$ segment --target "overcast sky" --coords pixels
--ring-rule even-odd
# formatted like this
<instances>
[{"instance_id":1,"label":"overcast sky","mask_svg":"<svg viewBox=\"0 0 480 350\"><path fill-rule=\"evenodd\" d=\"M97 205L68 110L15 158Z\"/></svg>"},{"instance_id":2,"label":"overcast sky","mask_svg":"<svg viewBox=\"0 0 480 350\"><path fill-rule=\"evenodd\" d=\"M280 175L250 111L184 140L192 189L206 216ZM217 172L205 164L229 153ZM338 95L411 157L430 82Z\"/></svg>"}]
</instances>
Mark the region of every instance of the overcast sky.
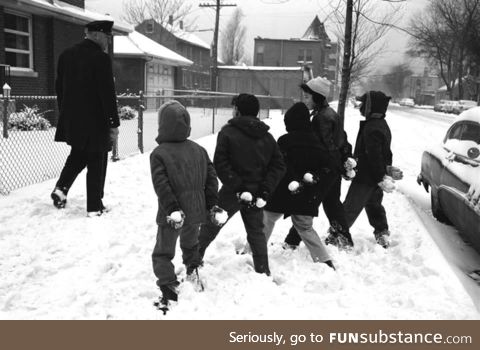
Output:
<instances>
[{"instance_id":1,"label":"overcast sky","mask_svg":"<svg viewBox=\"0 0 480 350\"><path fill-rule=\"evenodd\" d=\"M247 29L247 33L245 45L249 56L253 61L253 52L254 38L258 36L269 38L290 38L301 37L316 15L325 23L328 32L332 41L337 41L333 34L335 26L330 4L336 4L338 0L224 0L225 3L236 4L241 8L245 16L243 22ZM392 64L401 63L408 59L403 56L408 38L408 35L396 30L391 30L385 39L387 43L387 50L382 58L376 64L381 70L385 70ZM215 13L213 9L196 7L201 3L214 3L214 0L183 0L195 4L194 10L190 16L194 21L195 29L213 29L215 20ZM108 13L119 21L122 17L122 8L120 4L129 0L86 0L86 7L99 13ZM400 12L402 20L398 25L402 27L407 26L412 14L422 10L428 0L407 0ZM227 23L235 7L225 7L221 9L220 28ZM210 45L212 40L213 31L195 33ZM370 0L378 4L379 11L386 6L391 6L390 10L399 9L399 5L389 5L379 0ZM424 67L418 67L418 71L422 71Z\"/></svg>"}]
</instances>

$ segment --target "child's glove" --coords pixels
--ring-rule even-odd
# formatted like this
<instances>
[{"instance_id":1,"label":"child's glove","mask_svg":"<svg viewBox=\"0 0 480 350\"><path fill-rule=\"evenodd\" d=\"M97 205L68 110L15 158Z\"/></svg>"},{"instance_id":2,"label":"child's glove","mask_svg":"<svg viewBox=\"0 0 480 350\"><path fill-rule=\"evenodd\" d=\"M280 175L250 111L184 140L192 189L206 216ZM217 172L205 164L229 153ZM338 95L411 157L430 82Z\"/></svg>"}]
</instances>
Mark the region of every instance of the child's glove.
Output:
<instances>
[{"instance_id":1,"label":"child's glove","mask_svg":"<svg viewBox=\"0 0 480 350\"><path fill-rule=\"evenodd\" d=\"M167 222L172 228L176 229L180 229L183 225L185 217L185 215L182 210L178 210L173 212L168 216L166 218Z\"/></svg>"},{"instance_id":2,"label":"child's glove","mask_svg":"<svg viewBox=\"0 0 480 350\"><path fill-rule=\"evenodd\" d=\"M246 205L251 205L252 203L253 197L251 193L247 191L239 193L238 192L237 196L240 203Z\"/></svg>"},{"instance_id":3,"label":"child's glove","mask_svg":"<svg viewBox=\"0 0 480 350\"><path fill-rule=\"evenodd\" d=\"M344 162L344 167L348 174L349 169L350 170L352 170L357 167L357 163L355 159L350 157Z\"/></svg>"},{"instance_id":4,"label":"child's glove","mask_svg":"<svg viewBox=\"0 0 480 350\"><path fill-rule=\"evenodd\" d=\"M317 184L319 180L318 176L315 175L311 173L308 172L304 174L303 178L303 182L308 185L312 185Z\"/></svg>"},{"instance_id":5,"label":"child's glove","mask_svg":"<svg viewBox=\"0 0 480 350\"><path fill-rule=\"evenodd\" d=\"M210 209L209 214L209 218L211 222L215 225L220 227L224 225L228 219L228 213L223 209L215 205Z\"/></svg>"},{"instance_id":6,"label":"child's glove","mask_svg":"<svg viewBox=\"0 0 480 350\"><path fill-rule=\"evenodd\" d=\"M395 181L390 176L386 175L385 174L382 181L378 183L378 185L383 191L387 193L391 193L395 190L396 186L395 185Z\"/></svg>"},{"instance_id":7,"label":"child's glove","mask_svg":"<svg viewBox=\"0 0 480 350\"><path fill-rule=\"evenodd\" d=\"M303 185L297 181L291 181L288 186L289 191L293 194L297 194L301 192L303 188Z\"/></svg>"},{"instance_id":8,"label":"child's glove","mask_svg":"<svg viewBox=\"0 0 480 350\"><path fill-rule=\"evenodd\" d=\"M395 180L401 180L403 177L403 173L400 168L393 166L387 166L386 173L387 171L387 175L392 177L394 181Z\"/></svg>"}]
</instances>

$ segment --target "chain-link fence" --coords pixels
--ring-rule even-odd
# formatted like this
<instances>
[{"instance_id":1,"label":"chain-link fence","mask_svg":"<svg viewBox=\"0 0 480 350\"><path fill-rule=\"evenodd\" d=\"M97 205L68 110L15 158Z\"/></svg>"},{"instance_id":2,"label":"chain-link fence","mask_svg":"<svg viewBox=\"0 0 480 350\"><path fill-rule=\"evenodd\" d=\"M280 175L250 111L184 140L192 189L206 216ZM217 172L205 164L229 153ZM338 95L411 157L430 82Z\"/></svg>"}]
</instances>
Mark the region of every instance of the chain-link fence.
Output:
<instances>
[{"instance_id":1,"label":"chain-link fence","mask_svg":"<svg viewBox=\"0 0 480 350\"><path fill-rule=\"evenodd\" d=\"M58 177L71 148L64 143L54 142L58 112L55 96L13 96L0 100L0 181L0 195L5 195L15 189ZM191 116L191 139L196 139L216 132L232 118L231 99L236 94L222 93L211 93L196 91L165 90L161 95L117 95L121 121L119 138L111 154L111 160L118 160L131 155L151 151L156 145L158 123L157 109L166 101L176 99L186 107ZM293 103L293 99L278 97L258 96L261 108L259 115L261 119L268 118L272 109L285 109Z\"/></svg>"}]
</instances>

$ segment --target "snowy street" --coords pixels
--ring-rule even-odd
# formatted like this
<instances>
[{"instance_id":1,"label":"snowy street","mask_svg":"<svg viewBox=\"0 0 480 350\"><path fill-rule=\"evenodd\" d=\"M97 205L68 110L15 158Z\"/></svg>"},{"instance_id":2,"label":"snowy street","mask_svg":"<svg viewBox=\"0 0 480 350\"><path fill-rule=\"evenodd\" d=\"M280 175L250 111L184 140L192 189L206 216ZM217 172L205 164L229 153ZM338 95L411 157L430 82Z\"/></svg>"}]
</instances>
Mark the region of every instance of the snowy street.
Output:
<instances>
[{"instance_id":1,"label":"snowy street","mask_svg":"<svg viewBox=\"0 0 480 350\"><path fill-rule=\"evenodd\" d=\"M271 277L254 273L251 255L238 255L234 252L245 243L245 231L238 214L225 226L206 252L205 266L198 271L205 284L205 292L198 293L187 281L181 285L178 304L165 317L151 306L159 294L152 269L151 255L155 242L157 201L150 178L149 152L109 164L107 172L105 203L114 209L102 217L90 218L85 217L85 173L81 174L70 191L66 209L58 210L53 207L49 195L55 184L55 179L14 191L8 196L0 196L0 203L0 319L330 319L402 319L413 320L480 319L480 287L465 274L480 267L480 257L460 237L454 228L437 223L431 215L429 194L416 182L423 150L429 145L440 142L452 120L452 116L425 110L391 106L386 116L392 132L393 164L403 169L404 179L398 183L398 191L385 195L384 203L389 221L392 243L388 251L377 245L365 214L361 215L351 230L355 246L352 253L341 252L331 246L327 247L338 268L335 272L324 264L314 264L304 244L295 251L284 250L281 245L290 225L290 219L278 222L269 243ZM350 143L354 144L360 118L359 109L347 108L345 126ZM282 114L278 111L265 120L276 139L285 132ZM322 240L326 235L328 223L322 211L313 223ZM197 140L213 156L217 135L211 135ZM181 252L177 243L177 254L174 260L179 280L186 275L181 261ZM346 193L349 183L344 181L342 194ZM200 117L192 113L192 119Z\"/></svg>"}]
</instances>

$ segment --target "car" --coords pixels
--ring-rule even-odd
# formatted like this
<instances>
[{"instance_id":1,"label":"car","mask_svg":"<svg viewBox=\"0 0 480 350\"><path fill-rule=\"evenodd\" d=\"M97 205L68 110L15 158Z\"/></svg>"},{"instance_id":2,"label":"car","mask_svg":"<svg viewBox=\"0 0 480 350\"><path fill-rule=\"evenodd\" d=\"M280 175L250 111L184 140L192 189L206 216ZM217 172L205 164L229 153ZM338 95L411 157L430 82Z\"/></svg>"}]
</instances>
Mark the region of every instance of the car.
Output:
<instances>
[{"instance_id":1,"label":"car","mask_svg":"<svg viewBox=\"0 0 480 350\"><path fill-rule=\"evenodd\" d=\"M412 107L415 105L414 100L410 98L404 98L399 101L399 105L403 106L407 106Z\"/></svg>"},{"instance_id":2,"label":"car","mask_svg":"<svg viewBox=\"0 0 480 350\"><path fill-rule=\"evenodd\" d=\"M433 215L438 221L455 225L459 231L463 233L479 253L480 251L480 107L474 107L464 112L457 117L447 131L443 141L439 144L424 151L422 157L420 173L417 178L417 182L425 187L426 192L430 191L431 209Z\"/></svg>"},{"instance_id":3,"label":"car","mask_svg":"<svg viewBox=\"0 0 480 350\"><path fill-rule=\"evenodd\" d=\"M455 114L459 114L467 110L476 106L477 106L477 102L472 100L459 100L458 103L458 105L454 105L452 111Z\"/></svg>"},{"instance_id":4,"label":"car","mask_svg":"<svg viewBox=\"0 0 480 350\"><path fill-rule=\"evenodd\" d=\"M459 106L459 101L446 101L446 102L441 110L442 112L449 113L453 113L453 109L458 106Z\"/></svg>"},{"instance_id":5,"label":"car","mask_svg":"<svg viewBox=\"0 0 480 350\"><path fill-rule=\"evenodd\" d=\"M449 102L449 100L441 100L436 104L434 106L434 111L440 112L443 111L444 108L447 102Z\"/></svg>"}]
</instances>

